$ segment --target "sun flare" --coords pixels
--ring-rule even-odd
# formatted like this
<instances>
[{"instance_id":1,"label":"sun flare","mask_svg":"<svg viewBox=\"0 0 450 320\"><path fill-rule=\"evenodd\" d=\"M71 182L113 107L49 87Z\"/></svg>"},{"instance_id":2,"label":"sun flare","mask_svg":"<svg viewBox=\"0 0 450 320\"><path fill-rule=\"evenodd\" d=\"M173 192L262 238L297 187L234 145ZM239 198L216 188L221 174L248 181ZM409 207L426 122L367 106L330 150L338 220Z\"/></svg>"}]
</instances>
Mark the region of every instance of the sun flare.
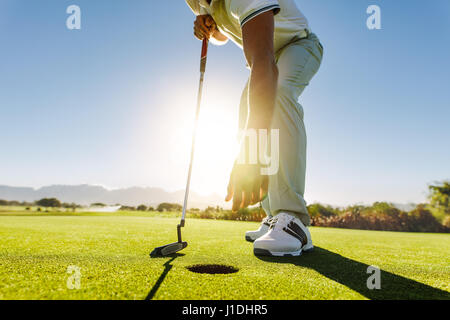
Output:
<instances>
[{"instance_id":1,"label":"sun flare","mask_svg":"<svg viewBox=\"0 0 450 320\"><path fill-rule=\"evenodd\" d=\"M197 131L191 189L201 194L206 195L213 193L219 193L219 195L225 195L229 175L238 150L237 137L238 118L237 117L237 107L235 102L214 99L212 95L208 95L203 102L201 108ZM171 138L169 141L171 149L177 151L171 153L170 165L179 167L188 168L190 152L192 143L192 136L194 125L194 108L177 108L177 110L184 110L174 118L179 119L185 119L185 121L177 121L178 124L171 134Z\"/></svg>"}]
</instances>

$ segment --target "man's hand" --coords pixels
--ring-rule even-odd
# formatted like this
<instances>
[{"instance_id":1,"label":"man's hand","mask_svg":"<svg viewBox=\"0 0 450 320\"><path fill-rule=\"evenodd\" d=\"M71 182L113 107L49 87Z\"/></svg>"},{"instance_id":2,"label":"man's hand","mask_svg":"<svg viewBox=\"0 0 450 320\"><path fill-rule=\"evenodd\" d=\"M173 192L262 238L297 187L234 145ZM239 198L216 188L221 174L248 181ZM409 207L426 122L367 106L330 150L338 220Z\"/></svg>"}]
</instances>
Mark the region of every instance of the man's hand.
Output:
<instances>
[{"instance_id":1,"label":"man's hand","mask_svg":"<svg viewBox=\"0 0 450 320\"><path fill-rule=\"evenodd\" d=\"M194 23L194 36L200 40L202 40L205 38L210 39L210 38L217 30L216 24L213 18L209 15L198 15Z\"/></svg>"},{"instance_id":2,"label":"man's hand","mask_svg":"<svg viewBox=\"0 0 450 320\"><path fill-rule=\"evenodd\" d=\"M240 164L236 163L232 171L229 182L227 195L225 200L229 201L233 199L232 211L235 212L241 208L245 208L251 205L253 205L261 201L268 191L268 176L261 175L261 166L256 164L252 165L248 164Z\"/></svg>"},{"instance_id":3,"label":"man's hand","mask_svg":"<svg viewBox=\"0 0 450 320\"><path fill-rule=\"evenodd\" d=\"M219 31L215 22L213 18L209 15L198 15L194 23L194 36L200 40L203 40L205 37L210 40L213 44L218 45L222 45L226 44L228 40L227 36L226 36Z\"/></svg>"}]
</instances>

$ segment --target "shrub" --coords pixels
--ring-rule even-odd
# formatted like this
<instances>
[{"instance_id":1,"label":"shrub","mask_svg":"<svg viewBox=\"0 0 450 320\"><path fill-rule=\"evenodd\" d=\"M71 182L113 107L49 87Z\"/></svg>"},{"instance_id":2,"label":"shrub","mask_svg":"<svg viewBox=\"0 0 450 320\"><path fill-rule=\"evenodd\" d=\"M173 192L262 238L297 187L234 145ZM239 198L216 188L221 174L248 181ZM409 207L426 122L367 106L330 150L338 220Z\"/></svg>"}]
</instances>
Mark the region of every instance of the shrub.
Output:
<instances>
[{"instance_id":1,"label":"shrub","mask_svg":"<svg viewBox=\"0 0 450 320\"><path fill-rule=\"evenodd\" d=\"M447 216L443 221L443 226L449 229L450 229L450 216Z\"/></svg>"},{"instance_id":2,"label":"shrub","mask_svg":"<svg viewBox=\"0 0 450 320\"><path fill-rule=\"evenodd\" d=\"M363 210L363 213L365 213L374 214L372 213L383 215L396 216L402 212L391 204L384 202L375 202L372 206L368 207Z\"/></svg>"},{"instance_id":3,"label":"shrub","mask_svg":"<svg viewBox=\"0 0 450 320\"><path fill-rule=\"evenodd\" d=\"M136 209L135 207L129 206L122 206L118 209L121 211L135 211Z\"/></svg>"},{"instance_id":4,"label":"shrub","mask_svg":"<svg viewBox=\"0 0 450 320\"><path fill-rule=\"evenodd\" d=\"M106 207L107 205L103 203L98 202L97 203L93 203L92 202L91 207Z\"/></svg>"},{"instance_id":5,"label":"shrub","mask_svg":"<svg viewBox=\"0 0 450 320\"><path fill-rule=\"evenodd\" d=\"M143 205L139 205L137 208L138 211L147 211L147 206Z\"/></svg>"},{"instance_id":6,"label":"shrub","mask_svg":"<svg viewBox=\"0 0 450 320\"><path fill-rule=\"evenodd\" d=\"M429 191L430 193L428 197L430 202L430 206L433 208L442 216L450 215L450 181L444 181L435 185L429 185Z\"/></svg>"},{"instance_id":7,"label":"shrub","mask_svg":"<svg viewBox=\"0 0 450 320\"><path fill-rule=\"evenodd\" d=\"M161 212L166 211L180 211L182 210L182 206L178 204L172 203L162 203L158 205L157 210L157 211Z\"/></svg>"},{"instance_id":8,"label":"shrub","mask_svg":"<svg viewBox=\"0 0 450 320\"><path fill-rule=\"evenodd\" d=\"M189 215L194 218L211 219L227 220L248 221L261 221L266 215L262 209L258 208L249 208L241 209L237 212L233 212L230 210L225 210L219 207L209 207L202 211L198 210L189 210Z\"/></svg>"},{"instance_id":9,"label":"shrub","mask_svg":"<svg viewBox=\"0 0 450 320\"><path fill-rule=\"evenodd\" d=\"M339 210L334 208L330 206L324 206L320 204L316 203L318 204L313 204L308 206L307 208L309 213L311 217L320 217L318 216L329 217L338 214Z\"/></svg>"},{"instance_id":10,"label":"shrub","mask_svg":"<svg viewBox=\"0 0 450 320\"><path fill-rule=\"evenodd\" d=\"M312 218L312 225L317 226L354 229L371 230L397 231L414 232L450 232L450 229L440 224L432 214L426 209L424 205L418 205L415 209L408 213L397 210L370 211L366 209L361 212L356 212L348 211L341 215L328 217L316 217Z\"/></svg>"},{"instance_id":11,"label":"shrub","mask_svg":"<svg viewBox=\"0 0 450 320\"><path fill-rule=\"evenodd\" d=\"M76 209L78 208L82 208L82 206L80 205L78 205L74 203L62 203L62 205L61 206L66 209L71 209L75 212Z\"/></svg>"},{"instance_id":12,"label":"shrub","mask_svg":"<svg viewBox=\"0 0 450 320\"><path fill-rule=\"evenodd\" d=\"M54 198L43 198L43 199L36 201L36 205L44 207L61 207L61 203L58 199Z\"/></svg>"}]
</instances>

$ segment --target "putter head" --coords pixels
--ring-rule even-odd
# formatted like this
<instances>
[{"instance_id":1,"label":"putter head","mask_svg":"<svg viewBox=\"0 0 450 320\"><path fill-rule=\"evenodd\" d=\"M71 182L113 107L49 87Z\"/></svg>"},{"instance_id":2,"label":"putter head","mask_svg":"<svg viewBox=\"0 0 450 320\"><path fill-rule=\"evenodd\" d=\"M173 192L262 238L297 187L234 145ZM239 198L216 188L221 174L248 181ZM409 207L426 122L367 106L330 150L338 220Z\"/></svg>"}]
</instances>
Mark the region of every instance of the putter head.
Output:
<instances>
[{"instance_id":1,"label":"putter head","mask_svg":"<svg viewBox=\"0 0 450 320\"><path fill-rule=\"evenodd\" d=\"M173 243L155 248L150 254L150 257L162 257L166 256L171 255L187 247L187 242L177 242Z\"/></svg>"}]
</instances>

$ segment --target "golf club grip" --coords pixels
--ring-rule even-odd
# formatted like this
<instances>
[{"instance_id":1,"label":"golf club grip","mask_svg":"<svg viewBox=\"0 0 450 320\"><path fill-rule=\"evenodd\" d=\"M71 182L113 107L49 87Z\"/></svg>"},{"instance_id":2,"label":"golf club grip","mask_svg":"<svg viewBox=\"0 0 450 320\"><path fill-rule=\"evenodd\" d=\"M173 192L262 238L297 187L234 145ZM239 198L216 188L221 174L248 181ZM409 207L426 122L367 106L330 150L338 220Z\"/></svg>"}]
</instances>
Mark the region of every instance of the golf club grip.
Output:
<instances>
[{"instance_id":1,"label":"golf club grip","mask_svg":"<svg viewBox=\"0 0 450 320\"><path fill-rule=\"evenodd\" d=\"M206 65L208 48L208 44L209 42L207 38L204 38L202 44L201 56L200 71L202 73L204 73L206 69Z\"/></svg>"}]
</instances>

